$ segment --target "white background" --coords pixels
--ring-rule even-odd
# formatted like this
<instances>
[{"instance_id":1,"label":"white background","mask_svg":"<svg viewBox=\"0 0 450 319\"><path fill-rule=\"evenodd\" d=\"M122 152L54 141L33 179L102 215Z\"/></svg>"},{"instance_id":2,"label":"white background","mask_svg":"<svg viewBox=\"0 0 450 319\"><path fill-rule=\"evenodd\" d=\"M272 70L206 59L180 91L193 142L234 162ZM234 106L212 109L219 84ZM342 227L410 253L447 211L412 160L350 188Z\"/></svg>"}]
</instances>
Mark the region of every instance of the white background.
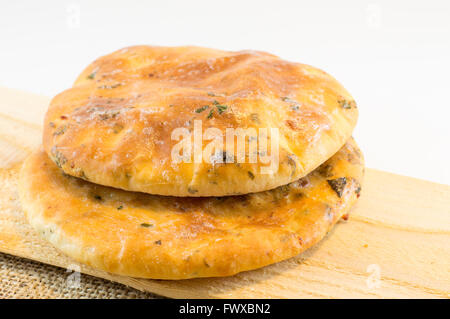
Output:
<instances>
[{"instance_id":1,"label":"white background","mask_svg":"<svg viewBox=\"0 0 450 319\"><path fill-rule=\"evenodd\" d=\"M137 44L170 45L198 45L230 50L253 49L268 51L289 60L305 63L321 68L336 77L354 96L360 108L360 119L354 135L365 154L367 166L447 184L450 184L450 101L450 1L280 1L194 1L40 1L2 1L0 5L0 85L52 96L69 87L80 71L96 58L122 47Z\"/></svg>"}]
</instances>

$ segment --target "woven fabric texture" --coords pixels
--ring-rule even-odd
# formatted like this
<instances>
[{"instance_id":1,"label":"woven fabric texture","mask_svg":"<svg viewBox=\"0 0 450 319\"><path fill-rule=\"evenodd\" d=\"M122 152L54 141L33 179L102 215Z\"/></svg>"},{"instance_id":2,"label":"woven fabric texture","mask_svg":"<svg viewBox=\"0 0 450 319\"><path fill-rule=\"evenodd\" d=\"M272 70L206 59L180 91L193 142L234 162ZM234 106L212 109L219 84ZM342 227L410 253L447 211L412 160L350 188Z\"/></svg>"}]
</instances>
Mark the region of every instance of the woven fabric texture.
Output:
<instances>
[{"instance_id":1,"label":"woven fabric texture","mask_svg":"<svg viewBox=\"0 0 450 319\"><path fill-rule=\"evenodd\" d=\"M159 296L139 291L129 287L116 283L84 274L79 274L65 269L52 266L6 254L0 253L0 299L13 298L80 298L112 299L125 298L159 298Z\"/></svg>"}]
</instances>

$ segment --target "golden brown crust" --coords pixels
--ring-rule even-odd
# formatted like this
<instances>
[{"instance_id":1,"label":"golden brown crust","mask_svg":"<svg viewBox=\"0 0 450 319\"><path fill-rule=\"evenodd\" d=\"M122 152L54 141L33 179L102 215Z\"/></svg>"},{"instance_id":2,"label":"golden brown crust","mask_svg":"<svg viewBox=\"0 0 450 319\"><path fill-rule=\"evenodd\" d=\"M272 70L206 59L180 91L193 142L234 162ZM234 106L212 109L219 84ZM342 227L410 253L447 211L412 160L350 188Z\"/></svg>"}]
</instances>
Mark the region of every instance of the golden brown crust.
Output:
<instances>
[{"instance_id":1,"label":"golden brown crust","mask_svg":"<svg viewBox=\"0 0 450 319\"><path fill-rule=\"evenodd\" d=\"M46 152L67 173L99 184L154 194L180 196L220 196L262 191L292 182L306 175L334 154L350 137L356 122L358 113L352 97L336 80L322 71L307 65L288 62L266 53L251 51L230 52L194 47L160 47L138 46L120 50L96 60L79 77L73 87L56 96L52 101L45 118L43 144ZM280 128L280 169L272 176L260 172L261 163L245 164L226 163L221 165L184 163L176 164L170 161L172 148L178 141L171 140L171 132L178 127L192 128L195 119L202 120L204 131L209 127L224 128ZM222 114L213 107L215 102L228 107ZM202 112L196 111L206 104L211 108ZM210 110L215 110L210 118Z\"/></svg>"},{"instance_id":2,"label":"golden brown crust","mask_svg":"<svg viewBox=\"0 0 450 319\"><path fill-rule=\"evenodd\" d=\"M352 139L334 156L309 175L297 181L270 191L245 195L217 198L189 198L160 196L129 192L94 184L66 175L41 151L35 153L27 159L21 171L20 188L21 201L30 224L55 246L76 260L109 272L136 277L170 279L232 275L239 272L257 268L295 256L320 240L339 219L347 213L358 196L363 172L362 155Z\"/></svg>"}]
</instances>

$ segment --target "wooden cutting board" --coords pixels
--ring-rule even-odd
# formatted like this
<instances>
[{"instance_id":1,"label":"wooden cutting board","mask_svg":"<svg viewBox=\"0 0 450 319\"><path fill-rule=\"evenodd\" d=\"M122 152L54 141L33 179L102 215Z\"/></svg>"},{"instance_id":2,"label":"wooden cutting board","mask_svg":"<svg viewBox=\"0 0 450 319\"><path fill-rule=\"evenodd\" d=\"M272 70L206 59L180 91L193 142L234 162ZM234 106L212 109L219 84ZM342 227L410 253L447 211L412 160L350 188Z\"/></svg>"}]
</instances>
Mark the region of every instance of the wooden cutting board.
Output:
<instances>
[{"instance_id":1,"label":"wooden cutting board","mask_svg":"<svg viewBox=\"0 0 450 319\"><path fill-rule=\"evenodd\" d=\"M187 298L450 298L450 186L414 179L367 168L362 195L347 222L341 222L317 245L299 256L258 270L242 273L232 277L199 279L177 281L145 280L113 275L80 265L63 255L36 234L26 222L17 196L17 175L20 164L30 151L39 146L41 138L41 124L49 99L45 97L0 87L0 251L61 267L80 268L82 272L128 285L143 290L170 297Z\"/></svg>"}]
</instances>

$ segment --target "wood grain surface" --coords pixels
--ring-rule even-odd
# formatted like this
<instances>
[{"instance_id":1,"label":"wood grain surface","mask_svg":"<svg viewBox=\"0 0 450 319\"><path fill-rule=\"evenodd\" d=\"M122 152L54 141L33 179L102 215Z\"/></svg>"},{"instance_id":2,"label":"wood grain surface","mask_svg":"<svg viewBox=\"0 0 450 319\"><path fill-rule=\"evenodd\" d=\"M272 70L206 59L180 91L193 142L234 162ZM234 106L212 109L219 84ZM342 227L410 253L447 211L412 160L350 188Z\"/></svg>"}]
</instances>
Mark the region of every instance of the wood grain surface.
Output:
<instances>
[{"instance_id":1,"label":"wood grain surface","mask_svg":"<svg viewBox=\"0 0 450 319\"><path fill-rule=\"evenodd\" d=\"M145 280L113 275L80 265L63 255L36 234L26 222L17 196L17 177L21 162L32 149L40 145L42 118L48 104L49 98L0 87L0 251L6 253L66 268L80 267L82 272L168 297L183 298L450 298L450 186L410 178L371 169L367 169L361 198L352 212L348 221L339 223L319 244L299 256L258 270L242 273L232 277L199 279L177 281Z\"/></svg>"}]
</instances>

